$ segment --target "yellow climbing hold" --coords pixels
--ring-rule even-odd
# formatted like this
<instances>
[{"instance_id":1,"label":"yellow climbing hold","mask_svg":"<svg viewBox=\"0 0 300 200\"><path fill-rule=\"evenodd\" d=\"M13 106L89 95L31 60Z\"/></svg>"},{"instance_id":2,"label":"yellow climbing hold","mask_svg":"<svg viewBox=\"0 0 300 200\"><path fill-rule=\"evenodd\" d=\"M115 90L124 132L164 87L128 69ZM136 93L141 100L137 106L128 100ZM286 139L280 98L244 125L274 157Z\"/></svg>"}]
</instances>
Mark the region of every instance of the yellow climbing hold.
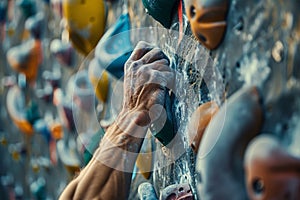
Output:
<instances>
[{"instance_id":1,"label":"yellow climbing hold","mask_svg":"<svg viewBox=\"0 0 300 200\"><path fill-rule=\"evenodd\" d=\"M103 34L105 29L106 19L105 9L105 5L103 0L63 0L63 15L66 20L67 24L67 29L69 33L69 37L73 45L79 52L85 54L83 55L88 55L96 46Z\"/></svg>"}]
</instances>

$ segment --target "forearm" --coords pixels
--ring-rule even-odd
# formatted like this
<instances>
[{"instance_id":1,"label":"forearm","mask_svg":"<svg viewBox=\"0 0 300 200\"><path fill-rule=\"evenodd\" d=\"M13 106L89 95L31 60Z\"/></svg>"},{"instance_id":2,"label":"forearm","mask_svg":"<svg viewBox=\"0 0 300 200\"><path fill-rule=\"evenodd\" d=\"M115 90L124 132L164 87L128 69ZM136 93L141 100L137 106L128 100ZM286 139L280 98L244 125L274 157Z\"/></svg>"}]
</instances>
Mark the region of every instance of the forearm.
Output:
<instances>
[{"instance_id":1,"label":"forearm","mask_svg":"<svg viewBox=\"0 0 300 200\"><path fill-rule=\"evenodd\" d=\"M143 140L144 135L146 134L147 126L139 126L148 124L148 120L144 121L145 117L139 112L132 112L130 113L125 113L121 114L116 121L107 131L92 159L88 165L81 172L78 177L71 182L64 191L60 198L61 199L126 199L128 195L131 181L131 177L135 161Z\"/></svg>"},{"instance_id":2,"label":"forearm","mask_svg":"<svg viewBox=\"0 0 300 200\"><path fill-rule=\"evenodd\" d=\"M127 199L131 180L131 176L136 159L151 120L154 121L160 116L164 102L165 92L165 87L172 89L175 77L174 73L169 66L169 61L161 50L145 42L139 42L137 46L126 63L124 67L125 74L124 79L124 86L123 109L116 121L107 131L99 146L93 158L88 165L79 175L79 176L70 183L62 194L61 199L122 199Z\"/></svg>"}]
</instances>

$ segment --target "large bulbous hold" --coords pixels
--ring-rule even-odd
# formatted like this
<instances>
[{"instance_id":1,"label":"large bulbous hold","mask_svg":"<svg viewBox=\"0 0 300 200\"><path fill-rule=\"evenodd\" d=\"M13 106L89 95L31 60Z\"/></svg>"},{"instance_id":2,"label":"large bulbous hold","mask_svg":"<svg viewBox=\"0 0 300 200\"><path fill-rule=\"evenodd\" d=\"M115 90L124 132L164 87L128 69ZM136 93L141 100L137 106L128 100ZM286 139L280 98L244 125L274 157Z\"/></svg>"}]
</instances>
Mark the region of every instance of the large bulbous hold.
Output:
<instances>
[{"instance_id":1,"label":"large bulbous hold","mask_svg":"<svg viewBox=\"0 0 300 200\"><path fill-rule=\"evenodd\" d=\"M206 129L200 144L197 156L197 164L196 168L197 172L197 188L200 199L210 200L219 199L230 199L235 200L246 199L247 195L243 181L243 166L244 154L247 144L259 133L263 123L263 111L260 99L260 94L257 88L253 87L246 87L241 89L231 96L226 103L222 105ZM224 187L216 187L216 185L224 185Z\"/></svg>"},{"instance_id":2,"label":"large bulbous hold","mask_svg":"<svg viewBox=\"0 0 300 200\"><path fill-rule=\"evenodd\" d=\"M143 4L148 14L150 15L161 24L165 27L168 28L170 28L172 20L173 10L175 6L176 2L176 0L142 0Z\"/></svg>"},{"instance_id":3,"label":"large bulbous hold","mask_svg":"<svg viewBox=\"0 0 300 200\"><path fill-rule=\"evenodd\" d=\"M246 173L246 180L248 195L251 200L284 199L300 199L300 158L293 155L285 149L278 139L271 135L262 135L255 138L248 147L246 152L244 164Z\"/></svg>"},{"instance_id":4,"label":"large bulbous hold","mask_svg":"<svg viewBox=\"0 0 300 200\"><path fill-rule=\"evenodd\" d=\"M63 14L66 20L67 24L67 28L69 35L71 41L75 49L77 49L81 54L87 55L95 48L98 42L102 36L104 32L106 23L106 13L105 6L103 0L65 0L62 5L63 9Z\"/></svg>"},{"instance_id":5,"label":"large bulbous hold","mask_svg":"<svg viewBox=\"0 0 300 200\"><path fill-rule=\"evenodd\" d=\"M229 5L228 0L214 0L210 1L206 0L185 0L186 13L190 22L192 31L195 37L207 48L211 50L217 48L220 44L225 34L226 28L226 18Z\"/></svg>"},{"instance_id":6,"label":"large bulbous hold","mask_svg":"<svg viewBox=\"0 0 300 200\"><path fill-rule=\"evenodd\" d=\"M42 45L40 40L36 40L32 39L32 40L27 41L18 46L10 48L8 52L7 53L7 60L11 67L16 71L20 73L22 73L26 76L26 80L32 85L35 81L37 77L39 65L41 64L43 59L42 50Z\"/></svg>"}]
</instances>

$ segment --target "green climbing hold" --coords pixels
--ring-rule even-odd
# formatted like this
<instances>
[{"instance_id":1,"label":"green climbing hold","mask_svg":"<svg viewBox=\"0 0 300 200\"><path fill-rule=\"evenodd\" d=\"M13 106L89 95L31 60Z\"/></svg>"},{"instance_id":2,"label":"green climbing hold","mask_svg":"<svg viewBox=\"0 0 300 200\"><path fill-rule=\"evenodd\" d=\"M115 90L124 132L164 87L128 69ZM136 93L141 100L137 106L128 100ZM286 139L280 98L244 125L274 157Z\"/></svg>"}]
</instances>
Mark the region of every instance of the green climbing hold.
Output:
<instances>
[{"instance_id":1,"label":"green climbing hold","mask_svg":"<svg viewBox=\"0 0 300 200\"><path fill-rule=\"evenodd\" d=\"M150 129L154 137L155 137L165 146L166 146L172 141L176 134L176 132L174 129L174 124L172 114L172 103L171 98L174 95L170 96L167 90L165 93L165 101L164 106L165 112L162 112L159 118L153 122L150 126Z\"/></svg>"},{"instance_id":2,"label":"green climbing hold","mask_svg":"<svg viewBox=\"0 0 300 200\"><path fill-rule=\"evenodd\" d=\"M170 28L172 19L173 10L174 6L177 1L178 0L142 0L143 3L145 8L147 11L151 16L165 27L168 28Z\"/></svg>"}]
</instances>

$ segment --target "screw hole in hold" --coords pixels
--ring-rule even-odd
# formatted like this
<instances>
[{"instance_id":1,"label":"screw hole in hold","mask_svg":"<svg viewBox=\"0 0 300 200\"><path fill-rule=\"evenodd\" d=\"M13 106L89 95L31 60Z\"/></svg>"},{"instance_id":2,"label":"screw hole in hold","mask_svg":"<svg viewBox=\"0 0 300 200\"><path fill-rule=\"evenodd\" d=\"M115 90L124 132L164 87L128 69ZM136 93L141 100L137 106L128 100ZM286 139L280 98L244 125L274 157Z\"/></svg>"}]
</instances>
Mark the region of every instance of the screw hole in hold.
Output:
<instances>
[{"instance_id":1,"label":"screw hole in hold","mask_svg":"<svg viewBox=\"0 0 300 200\"><path fill-rule=\"evenodd\" d=\"M198 36L199 40L200 40L205 43L207 41L206 37L200 34L198 34Z\"/></svg>"},{"instance_id":2,"label":"screw hole in hold","mask_svg":"<svg viewBox=\"0 0 300 200\"><path fill-rule=\"evenodd\" d=\"M191 190L187 190L187 193L191 193Z\"/></svg>"},{"instance_id":3,"label":"screw hole in hold","mask_svg":"<svg viewBox=\"0 0 300 200\"><path fill-rule=\"evenodd\" d=\"M81 4L85 4L85 0L81 0Z\"/></svg>"},{"instance_id":4,"label":"screw hole in hold","mask_svg":"<svg viewBox=\"0 0 300 200\"><path fill-rule=\"evenodd\" d=\"M255 193L255 194L259 195L263 193L265 189L264 184L264 182L260 179L259 178L255 179L252 183L252 186L253 190Z\"/></svg>"},{"instance_id":5,"label":"screw hole in hold","mask_svg":"<svg viewBox=\"0 0 300 200\"><path fill-rule=\"evenodd\" d=\"M191 18L194 18L196 14L196 8L192 5L190 8L190 14Z\"/></svg>"},{"instance_id":6,"label":"screw hole in hold","mask_svg":"<svg viewBox=\"0 0 300 200\"><path fill-rule=\"evenodd\" d=\"M182 188L181 186L179 189L179 192L183 192L184 190L183 186Z\"/></svg>"},{"instance_id":7,"label":"screw hole in hold","mask_svg":"<svg viewBox=\"0 0 300 200\"><path fill-rule=\"evenodd\" d=\"M240 66L240 62L237 62L236 64L236 68L238 68L239 70Z\"/></svg>"},{"instance_id":8,"label":"screw hole in hold","mask_svg":"<svg viewBox=\"0 0 300 200\"><path fill-rule=\"evenodd\" d=\"M191 145L192 150L195 151L196 151L196 147L194 141Z\"/></svg>"},{"instance_id":9,"label":"screw hole in hold","mask_svg":"<svg viewBox=\"0 0 300 200\"><path fill-rule=\"evenodd\" d=\"M242 17L239 17L238 21L234 28L235 28L235 30L239 32L242 31L243 31L244 27L244 21Z\"/></svg>"},{"instance_id":10,"label":"screw hole in hold","mask_svg":"<svg viewBox=\"0 0 300 200\"><path fill-rule=\"evenodd\" d=\"M177 196L175 193L173 193L169 195L166 199L167 200L176 200Z\"/></svg>"},{"instance_id":11,"label":"screw hole in hold","mask_svg":"<svg viewBox=\"0 0 300 200\"><path fill-rule=\"evenodd\" d=\"M94 18L93 16L89 18L89 20L90 22L94 22L95 20L95 16Z\"/></svg>"}]
</instances>

